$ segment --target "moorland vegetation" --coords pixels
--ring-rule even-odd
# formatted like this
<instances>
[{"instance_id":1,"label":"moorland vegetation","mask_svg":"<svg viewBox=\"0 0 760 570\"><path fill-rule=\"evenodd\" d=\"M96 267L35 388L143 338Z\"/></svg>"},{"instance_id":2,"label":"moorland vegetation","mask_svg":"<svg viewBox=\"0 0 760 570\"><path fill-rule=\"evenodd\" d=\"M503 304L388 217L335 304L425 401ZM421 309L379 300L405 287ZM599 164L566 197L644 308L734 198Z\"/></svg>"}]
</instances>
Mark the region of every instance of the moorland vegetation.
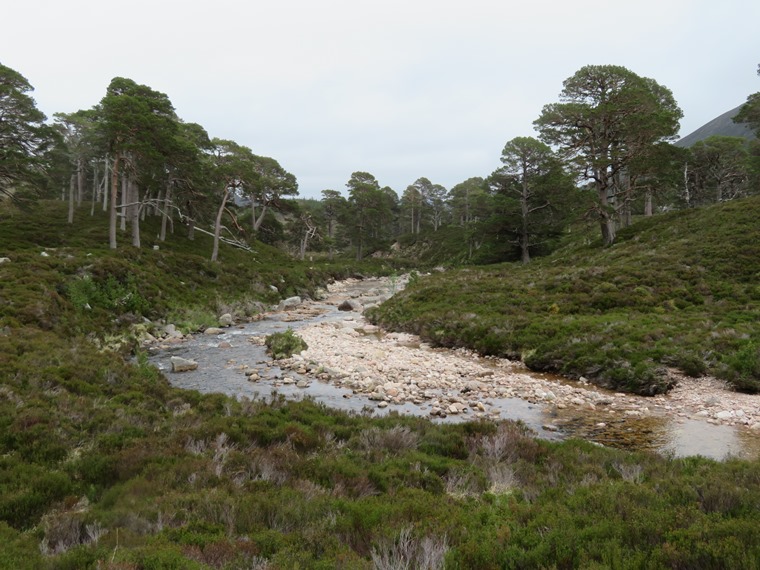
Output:
<instances>
[{"instance_id":1,"label":"moorland vegetation","mask_svg":"<svg viewBox=\"0 0 760 570\"><path fill-rule=\"evenodd\" d=\"M660 144L673 135L679 112L668 90L615 66L589 66L568 81L560 103L545 108L540 123L548 142L561 144L569 111L580 109L596 120L595 109L570 105L584 80L594 76L633 87L605 110L629 103L664 112L647 126L648 145L634 148L621 143L644 140L626 124L610 148L632 150L611 169L579 148L563 157L536 139L518 138L506 144L499 171L446 190L421 177L400 198L368 173L356 172L348 182L349 198L327 189L321 201L292 201L298 183L276 161L178 120L167 96L125 78L114 78L99 105L46 122L27 93L32 88L23 76L1 65L0 101L6 121L0 136L0 468L0 568L218 569L375 568L759 568L760 562L760 471L757 460L677 458L603 448L584 441L537 441L521 424L481 422L439 426L420 418L351 416L307 402L251 401L176 389L147 361L139 340L171 323L188 333L215 325L223 312L243 320L288 295L314 296L327 281L361 273L391 273L410 267L388 255L391 242L435 263L455 264L517 260L521 263L470 267L415 279L407 291L372 314L378 323L419 333L434 343L523 358L529 365L640 393L658 393L668 388L660 369L671 366L693 375L713 373L748 391L758 389L758 209L755 161L757 148L738 141L713 141L686 155ZM599 171L592 188L575 188L570 164ZM650 217L652 206L688 206L684 211ZM710 178L716 163L741 175ZM592 236L578 218L586 212L596 227ZM685 161L690 167L685 188L677 186ZM308 251L328 259L305 262ZM739 199L707 208L692 207Z\"/></svg>"}]
</instances>

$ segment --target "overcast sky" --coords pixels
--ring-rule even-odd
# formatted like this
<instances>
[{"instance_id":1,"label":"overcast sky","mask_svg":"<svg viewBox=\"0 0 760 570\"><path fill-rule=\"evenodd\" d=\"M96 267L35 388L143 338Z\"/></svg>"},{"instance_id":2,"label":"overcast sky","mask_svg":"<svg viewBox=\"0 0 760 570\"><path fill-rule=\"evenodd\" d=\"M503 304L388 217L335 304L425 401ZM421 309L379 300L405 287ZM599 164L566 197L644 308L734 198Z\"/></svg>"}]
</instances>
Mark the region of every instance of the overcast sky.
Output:
<instances>
[{"instance_id":1,"label":"overcast sky","mask_svg":"<svg viewBox=\"0 0 760 570\"><path fill-rule=\"evenodd\" d=\"M760 91L756 70L760 59L760 2L752 0L639 0L635 2L600 1L420 0L213 0L130 0L20 0L3 4L0 61L24 75L32 83L38 107L48 115L89 108L99 102L113 76L127 77L168 95L182 120L202 124L212 137L232 139L260 155L271 156L298 178L301 197L317 197L327 188L343 191L352 171L367 171L399 193L421 176L448 188L472 176L486 176L498 167L503 144L517 136L536 136L532 124L545 104L556 102L564 80L586 65L618 64L670 88L683 111L681 136L744 102L749 94Z\"/></svg>"}]
</instances>

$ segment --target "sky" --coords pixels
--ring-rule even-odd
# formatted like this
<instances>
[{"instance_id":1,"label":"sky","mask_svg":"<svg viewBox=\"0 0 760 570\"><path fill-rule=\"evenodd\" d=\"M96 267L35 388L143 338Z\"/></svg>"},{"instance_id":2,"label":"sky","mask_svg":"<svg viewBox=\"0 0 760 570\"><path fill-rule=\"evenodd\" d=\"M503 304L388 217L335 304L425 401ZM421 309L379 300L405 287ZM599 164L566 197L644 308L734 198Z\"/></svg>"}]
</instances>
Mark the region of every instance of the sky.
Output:
<instances>
[{"instance_id":1,"label":"sky","mask_svg":"<svg viewBox=\"0 0 760 570\"><path fill-rule=\"evenodd\" d=\"M182 121L199 123L214 137L233 140L260 155L273 157L298 179L301 197L318 198L324 188L342 191L354 171L367 171L399 194L421 176L449 188L473 176L486 176L500 166L500 154L507 141L519 136L538 136L532 127L544 105L557 102L563 81L586 65L621 65L670 89L684 113L680 133L683 137L717 116L745 102L748 95L760 91L757 68L760 63L760 2L749 0L640 0L633 2L590 0L459 0L218 0L214 1L178 0L28 0L5 3L1 11L0 62L24 75L35 89L32 95L45 115L91 108L101 100L112 77L126 77L168 95Z\"/></svg>"}]
</instances>

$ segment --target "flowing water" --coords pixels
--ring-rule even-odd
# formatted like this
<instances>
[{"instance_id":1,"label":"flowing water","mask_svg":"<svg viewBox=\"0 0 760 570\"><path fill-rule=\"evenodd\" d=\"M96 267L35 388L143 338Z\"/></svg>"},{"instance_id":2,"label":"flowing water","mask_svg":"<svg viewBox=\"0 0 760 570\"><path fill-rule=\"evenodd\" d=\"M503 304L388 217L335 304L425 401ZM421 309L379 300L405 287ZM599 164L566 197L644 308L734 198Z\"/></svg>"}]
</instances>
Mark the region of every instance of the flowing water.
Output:
<instances>
[{"instance_id":1,"label":"flowing water","mask_svg":"<svg viewBox=\"0 0 760 570\"><path fill-rule=\"evenodd\" d=\"M197 335L179 344L155 346L151 351L150 361L165 373L171 384L177 387L208 393L216 392L239 398L270 400L275 394L291 399L309 398L330 407L349 412L382 415L390 413L409 414L430 418L430 405L407 403L380 408L366 396L332 384L311 379L306 387L298 387L298 380L306 379L290 370L283 371L266 355L264 347L250 341L254 338L323 321L337 321L345 318L346 313L338 311L336 305L315 303L309 313L295 318L290 313L271 313L260 320L227 329L224 334L216 336ZM514 398L488 398L488 405L499 410L501 419L519 420L535 431L538 437L553 439L578 437L613 447L655 451L674 456L700 455L717 459L735 456L752 458L760 456L760 434L746 429L708 423L702 419L678 418L664 410L642 417L616 416L612 419L601 410L559 409ZM170 360L173 355L197 361L197 370L172 374ZM457 422L472 419L467 414L430 419L437 422ZM345 295L354 297L374 284L359 282ZM256 382L249 381L246 375L255 370L262 378ZM431 350L422 345L416 350ZM546 375L536 374L537 378L546 379Z\"/></svg>"}]
</instances>

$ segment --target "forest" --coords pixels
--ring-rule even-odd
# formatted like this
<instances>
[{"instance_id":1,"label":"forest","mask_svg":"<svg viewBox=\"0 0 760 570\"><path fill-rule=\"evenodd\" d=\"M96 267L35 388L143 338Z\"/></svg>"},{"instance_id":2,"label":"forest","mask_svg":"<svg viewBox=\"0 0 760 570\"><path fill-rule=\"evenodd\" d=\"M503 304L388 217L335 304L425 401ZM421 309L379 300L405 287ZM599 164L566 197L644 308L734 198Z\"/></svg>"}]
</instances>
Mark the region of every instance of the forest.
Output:
<instances>
[{"instance_id":1,"label":"forest","mask_svg":"<svg viewBox=\"0 0 760 570\"><path fill-rule=\"evenodd\" d=\"M741 137L712 136L685 149L674 145L682 113L668 88L619 66L586 66L566 80L558 102L547 104L534 123L539 137L516 137L505 144L500 159L503 166L491 173L477 173L448 189L421 176L402 190L383 186L373 174L356 170L342 187L322 189L321 198L299 199L297 177L283 169L275 158L258 155L238 142L211 137L201 125L185 122L177 116L168 96L126 78L114 77L97 106L69 113L55 113L51 123L35 106L30 83L18 72L2 66L3 153L0 192L20 204L43 198L69 201L68 222L74 224L74 207L89 203L91 216L102 210L109 215L109 247L117 248L117 227L133 247L141 247L140 223L147 216L161 217L160 243L177 222L191 240L196 230L215 236L211 259L217 260L219 241L246 248L256 240L279 247L304 260L305 255L348 256L360 260L372 255L388 255L395 243L420 263L481 264L517 260L524 262L553 250L569 225L583 219L599 225L604 245L614 244L616 230L629 226L635 217L723 202L754 194L758 187L758 143ZM735 120L758 130L758 94L751 95ZM437 253L427 246L442 241L457 245Z\"/></svg>"},{"instance_id":2,"label":"forest","mask_svg":"<svg viewBox=\"0 0 760 570\"><path fill-rule=\"evenodd\" d=\"M425 418L341 413L308 400L293 402L275 394L270 402L176 389L149 361L140 339L171 324L190 335L216 325L224 312L245 323L289 295L313 298L331 280L415 271L409 287L366 315L389 330L412 331L434 347L464 348L523 361L531 368L651 397L671 390L665 367L695 378L717 376L742 393L760 392L760 144L753 139L713 136L684 149L674 144L681 112L668 88L619 66L586 66L565 81L557 102L547 103L534 124L539 135L506 141L498 170L471 176L448 190L422 176L398 193L360 169L317 198L299 199L297 176L238 142L214 138L200 125L182 122L167 95L125 78L113 78L98 106L47 118L35 105L31 84L21 73L0 67L0 569L242 569L760 568L760 459L680 457L601 446L585 440L539 440L523 423L504 420L438 424ZM759 93L749 96L736 119L760 134Z\"/></svg>"}]
</instances>

